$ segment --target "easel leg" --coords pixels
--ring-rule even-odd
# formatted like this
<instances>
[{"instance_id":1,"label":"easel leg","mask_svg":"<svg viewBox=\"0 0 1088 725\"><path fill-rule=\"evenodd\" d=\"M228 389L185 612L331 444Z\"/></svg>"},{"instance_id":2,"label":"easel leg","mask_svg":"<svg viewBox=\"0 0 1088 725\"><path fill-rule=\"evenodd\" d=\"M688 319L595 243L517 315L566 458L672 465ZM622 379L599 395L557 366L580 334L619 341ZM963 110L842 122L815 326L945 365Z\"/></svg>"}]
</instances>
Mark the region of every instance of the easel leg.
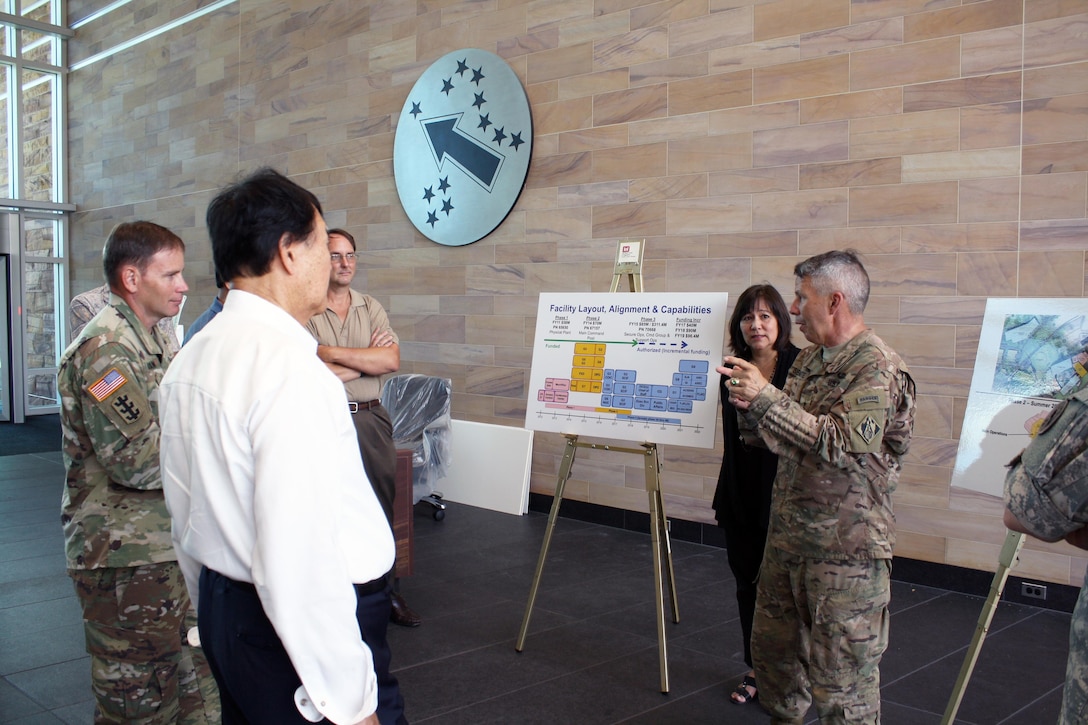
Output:
<instances>
[{"instance_id":1,"label":"easel leg","mask_svg":"<svg viewBox=\"0 0 1088 725\"><path fill-rule=\"evenodd\" d=\"M976 629L942 720L942 725L949 725L954 721L981 649L984 640L1004 588L1010 570L1015 564L1019 552L1023 544L1023 534L1009 530L999 557L999 564L991 584L990 592L979 617Z\"/></svg>"},{"instance_id":2,"label":"easel leg","mask_svg":"<svg viewBox=\"0 0 1088 725\"><path fill-rule=\"evenodd\" d=\"M532 612L542 575L544 565L560 508L562 497L566 482L570 475L576 452L578 436L566 435L567 441L559 472L552 506L550 511L545 534L539 556L523 620L515 648L517 652L522 652Z\"/></svg>"},{"instance_id":3,"label":"easel leg","mask_svg":"<svg viewBox=\"0 0 1088 725\"><path fill-rule=\"evenodd\" d=\"M664 544L665 566L665 572L670 598L671 609L674 623L679 623L678 602L671 546L671 536L668 529L668 521L665 512L663 496L659 488L656 493L658 500L658 507L661 512L662 532L662 540Z\"/></svg>"},{"instance_id":4,"label":"easel leg","mask_svg":"<svg viewBox=\"0 0 1088 725\"><path fill-rule=\"evenodd\" d=\"M668 529L660 486L660 468L656 444L647 444L645 467L646 484L649 500L649 506L653 552L655 603L655 608L659 645L659 661L661 693L669 693L667 647L663 594L663 587L668 586L669 590L674 622L679 621Z\"/></svg>"}]
</instances>

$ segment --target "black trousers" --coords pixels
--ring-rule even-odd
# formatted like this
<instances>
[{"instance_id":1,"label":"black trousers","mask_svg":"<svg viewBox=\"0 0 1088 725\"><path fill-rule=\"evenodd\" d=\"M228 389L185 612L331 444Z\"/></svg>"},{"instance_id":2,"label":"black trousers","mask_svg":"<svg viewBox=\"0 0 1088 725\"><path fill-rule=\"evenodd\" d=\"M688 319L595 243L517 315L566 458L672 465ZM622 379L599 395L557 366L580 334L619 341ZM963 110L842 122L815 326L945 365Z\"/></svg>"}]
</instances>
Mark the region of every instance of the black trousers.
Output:
<instances>
[{"instance_id":1,"label":"black trousers","mask_svg":"<svg viewBox=\"0 0 1088 725\"><path fill-rule=\"evenodd\" d=\"M201 571L198 611L202 646L220 691L224 725L308 725L294 704L294 693L301 684L287 653L267 616L252 584L236 581L205 567ZM378 716L382 725L407 725L403 701L396 678L390 672L391 652L385 637L390 615L390 601L385 579L356 586L357 602L356 616L362 638L372 652L378 687Z\"/></svg>"},{"instance_id":2,"label":"black trousers","mask_svg":"<svg viewBox=\"0 0 1088 725\"><path fill-rule=\"evenodd\" d=\"M757 519L743 523L734 521L727 525L722 525L725 535L728 563L735 579L738 610L742 633L744 661L749 667L753 666L751 647L751 640L755 609L758 577L761 569L767 534L767 530L760 526Z\"/></svg>"}]
</instances>

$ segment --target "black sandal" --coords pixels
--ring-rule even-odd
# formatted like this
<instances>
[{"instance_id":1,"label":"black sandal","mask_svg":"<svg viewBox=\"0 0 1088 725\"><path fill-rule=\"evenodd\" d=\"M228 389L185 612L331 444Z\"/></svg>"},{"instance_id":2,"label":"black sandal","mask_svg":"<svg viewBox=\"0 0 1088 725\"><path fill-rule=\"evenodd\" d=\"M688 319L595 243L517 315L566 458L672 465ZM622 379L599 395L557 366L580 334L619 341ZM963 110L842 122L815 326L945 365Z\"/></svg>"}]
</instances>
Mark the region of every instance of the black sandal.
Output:
<instances>
[{"instance_id":1,"label":"black sandal","mask_svg":"<svg viewBox=\"0 0 1088 725\"><path fill-rule=\"evenodd\" d=\"M730 700L733 704L742 705L758 699L758 691L755 678L745 675L741 683L735 689L731 695ZM751 687L752 693L747 689Z\"/></svg>"}]
</instances>

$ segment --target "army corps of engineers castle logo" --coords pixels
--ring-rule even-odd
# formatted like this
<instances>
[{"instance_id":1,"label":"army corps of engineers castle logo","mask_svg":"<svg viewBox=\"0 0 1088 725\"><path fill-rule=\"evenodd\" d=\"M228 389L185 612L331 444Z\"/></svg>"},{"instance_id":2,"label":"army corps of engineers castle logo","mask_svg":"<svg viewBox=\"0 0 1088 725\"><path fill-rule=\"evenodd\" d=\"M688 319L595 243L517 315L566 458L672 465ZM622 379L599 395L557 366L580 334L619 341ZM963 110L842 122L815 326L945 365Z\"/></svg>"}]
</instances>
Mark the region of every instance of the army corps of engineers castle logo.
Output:
<instances>
[{"instance_id":1,"label":"army corps of engineers castle logo","mask_svg":"<svg viewBox=\"0 0 1088 725\"><path fill-rule=\"evenodd\" d=\"M413 86L398 120L394 148L394 177L402 206L415 227L428 238L445 246L461 246L475 242L493 231L512 209L522 189L528 171L532 147L532 120L528 100L519 79L505 61L492 53L477 49L464 49L447 54L432 64Z\"/></svg>"}]
</instances>

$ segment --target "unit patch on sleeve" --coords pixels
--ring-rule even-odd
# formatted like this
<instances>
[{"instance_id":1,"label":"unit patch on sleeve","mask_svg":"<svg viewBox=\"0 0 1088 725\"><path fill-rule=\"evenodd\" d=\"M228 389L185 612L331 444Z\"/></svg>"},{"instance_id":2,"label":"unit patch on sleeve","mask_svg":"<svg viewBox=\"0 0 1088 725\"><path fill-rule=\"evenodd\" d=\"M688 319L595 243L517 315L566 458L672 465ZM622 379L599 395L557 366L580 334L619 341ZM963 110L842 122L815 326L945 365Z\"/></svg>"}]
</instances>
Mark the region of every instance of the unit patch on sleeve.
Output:
<instances>
[{"instance_id":1,"label":"unit patch on sleeve","mask_svg":"<svg viewBox=\"0 0 1088 725\"><path fill-rule=\"evenodd\" d=\"M881 432L881 426L871 415L867 415L854 429L861 438L867 444L871 444L874 439Z\"/></svg>"}]
</instances>

